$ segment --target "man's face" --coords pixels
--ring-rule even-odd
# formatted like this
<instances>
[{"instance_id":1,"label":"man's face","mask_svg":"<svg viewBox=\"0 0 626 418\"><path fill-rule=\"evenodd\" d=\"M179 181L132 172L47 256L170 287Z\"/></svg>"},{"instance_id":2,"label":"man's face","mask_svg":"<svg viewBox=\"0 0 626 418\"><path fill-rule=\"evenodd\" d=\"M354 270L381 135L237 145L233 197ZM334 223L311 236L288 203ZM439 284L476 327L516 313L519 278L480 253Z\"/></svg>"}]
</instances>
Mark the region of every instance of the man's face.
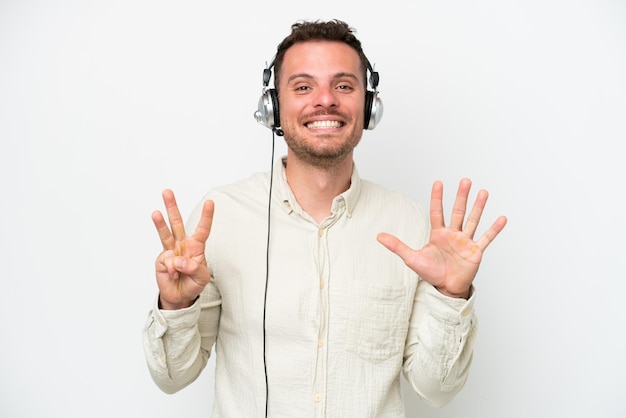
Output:
<instances>
[{"instance_id":1,"label":"man's face","mask_svg":"<svg viewBox=\"0 0 626 418\"><path fill-rule=\"evenodd\" d=\"M351 47L341 42L319 41L297 43L287 50L282 64L279 91L280 118L285 140L292 153L301 160L315 166L328 167L349 157L362 136L365 93L365 86L359 56Z\"/></svg>"}]
</instances>

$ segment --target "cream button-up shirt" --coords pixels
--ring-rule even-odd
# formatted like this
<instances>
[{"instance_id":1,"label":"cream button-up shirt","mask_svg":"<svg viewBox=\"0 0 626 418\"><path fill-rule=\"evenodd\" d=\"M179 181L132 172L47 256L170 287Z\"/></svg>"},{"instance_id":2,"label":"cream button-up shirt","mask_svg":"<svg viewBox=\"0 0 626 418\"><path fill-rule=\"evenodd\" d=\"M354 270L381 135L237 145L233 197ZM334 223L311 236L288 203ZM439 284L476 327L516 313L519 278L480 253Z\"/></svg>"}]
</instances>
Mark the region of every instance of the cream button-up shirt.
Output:
<instances>
[{"instance_id":1,"label":"cream button-up shirt","mask_svg":"<svg viewBox=\"0 0 626 418\"><path fill-rule=\"evenodd\" d=\"M418 205L405 196L359 178L355 167L349 189L334 199L331 215L319 224L300 208L287 183L283 164L278 160L274 172L268 247L268 216L269 174L257 174L232 185L216 188L202 198L215 200L215 215L205 254L214 277L193 306L179 311L160 310L156 304L150 312L143 335L147 364L154 380L164 392L176 392L198 378L214 348L216 359L213 417L263 417L265 413L267 371L269 416L291 418L322 417L405 417L399 379L402 372L418 396L434 406L446 404L466 382L477 323L473 310L474 296L467 300L446 297L422 280L397 257L376 241L378 232L393 233L413 248L421 248L429 238L428 219ZM187 231L195 230L202 205L201 201L188 220Z\"/></svg>"}]
</instances>

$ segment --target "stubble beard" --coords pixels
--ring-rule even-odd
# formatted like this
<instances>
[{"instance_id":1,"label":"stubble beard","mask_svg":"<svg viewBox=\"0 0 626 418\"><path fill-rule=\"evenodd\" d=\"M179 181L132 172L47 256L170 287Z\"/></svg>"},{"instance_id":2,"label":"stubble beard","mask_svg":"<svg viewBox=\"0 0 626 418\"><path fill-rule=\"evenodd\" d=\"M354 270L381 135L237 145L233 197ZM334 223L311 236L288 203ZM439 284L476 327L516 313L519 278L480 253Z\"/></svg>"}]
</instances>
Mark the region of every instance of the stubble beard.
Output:
<instances>
[{"instance_id":1,"label":"stubble beard","mask_svg":"<svg viewBox=\"0 0 626 418\"><path fill-rule=\"evenodd\" d=\"M332 143L336 137L335 135L314 135L314 142L301 130L288 124L282 127L286 144L296 158L305 163L317 168L328 169L336 166L344 161L349 157L354 149L360 141L362 134L362 124L356 123L351 131L345 139L339 144ZM300 126L304 126L299 122Z\"/></svg>"}]
</instances>

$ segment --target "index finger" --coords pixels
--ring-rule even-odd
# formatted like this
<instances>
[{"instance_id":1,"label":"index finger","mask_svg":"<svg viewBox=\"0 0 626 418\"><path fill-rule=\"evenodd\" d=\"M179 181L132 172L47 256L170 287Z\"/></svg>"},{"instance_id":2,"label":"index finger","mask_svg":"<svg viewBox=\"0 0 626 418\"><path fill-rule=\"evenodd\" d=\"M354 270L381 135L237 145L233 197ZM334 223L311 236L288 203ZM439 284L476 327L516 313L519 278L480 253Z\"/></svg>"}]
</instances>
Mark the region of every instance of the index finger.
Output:
<instances>
[{"instance_id":1,"label":"index finger","mask_svg":"<svg viewBox=\"0 0 626 418\"><path fill-rule=\"evenodd\" d=\"M177 241L185 238L186 234L185 235L184 223L180 214L174 194L172 190L167 189L163 191L162 196L165 204L166 210L170 225L171 231L174 237Z\"/></svg>"},{"instance_id":2,"label":"index finger","mask_svg":"<svg viewBox=\"0 0 626 418\"><path fill-rule=\"evenodd\" d=\"M440 181L435 181L432 187L431 193L430 210L430 222L433 229L445 227L443 212L443 205L442 201L443 197L443 183Z\"/></svg>"},{"instance_id":3,"label":"index finger","mask_svg":"<svg viewBox=\"0 0 626 418\"><path fill-rule=\"evenodd\" d=\"M198 224L193 236L198 241L204 242L208 239L211 229L213 219L214 209L214 202L211 200L206 200L203 205L201 216Z\"/></svg>"}]
</instances>

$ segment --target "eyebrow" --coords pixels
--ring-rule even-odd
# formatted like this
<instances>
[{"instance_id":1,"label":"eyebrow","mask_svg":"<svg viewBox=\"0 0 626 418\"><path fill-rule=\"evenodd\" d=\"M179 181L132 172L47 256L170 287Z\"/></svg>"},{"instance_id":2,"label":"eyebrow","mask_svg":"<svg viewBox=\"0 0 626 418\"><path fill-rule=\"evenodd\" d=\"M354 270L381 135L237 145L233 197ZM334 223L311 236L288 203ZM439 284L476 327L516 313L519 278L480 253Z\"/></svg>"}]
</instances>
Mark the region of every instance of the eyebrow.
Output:
<instances>
[{"instance_id":1,"label":"eyebrow","mask_svg":"<svg viewBox=\"0 0 626 418\"><path fill-rule=\"evenodd\" d=\"M359 81L358 77L354 74L349 72L341 72L334 75L332 79L350 78L354 80L354 81L358 83ZM288 84L295 79L300 78L310 79L314 79L315 78L311 75L307 73L298 73L290 76L287 80L287 84Z\"/></svg>"}]
</instances>

